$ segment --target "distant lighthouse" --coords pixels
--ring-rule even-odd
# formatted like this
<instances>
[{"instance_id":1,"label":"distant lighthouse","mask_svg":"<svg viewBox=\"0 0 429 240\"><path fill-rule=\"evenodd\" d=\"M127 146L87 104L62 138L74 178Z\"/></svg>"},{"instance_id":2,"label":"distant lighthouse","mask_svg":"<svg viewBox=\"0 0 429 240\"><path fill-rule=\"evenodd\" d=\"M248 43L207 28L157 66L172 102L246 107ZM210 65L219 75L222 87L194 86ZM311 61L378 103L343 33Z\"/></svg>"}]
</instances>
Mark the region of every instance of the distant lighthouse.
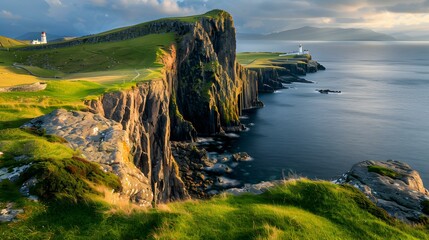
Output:
<instances>
[{"instance_id":1,"label":"distant lighthouse","mask_svg":"<svg viewBox=\"0 0 429 240\"><path fill-rule=\"evenodd\" d=\"M303 53L303 47L301 43L299 46L299 51L298 51L301 56Z\"/></svg>"},{"instance_id":2,"label":"distant lighthouse","mask_svg":"<svg viewBox=\"0 0 429 240\"><path fill-rule=\"evenodd\" d=\"M46 32L42 32L41 35L41 44L47 44L47 39Z\"/></svg>"}]
</instances>

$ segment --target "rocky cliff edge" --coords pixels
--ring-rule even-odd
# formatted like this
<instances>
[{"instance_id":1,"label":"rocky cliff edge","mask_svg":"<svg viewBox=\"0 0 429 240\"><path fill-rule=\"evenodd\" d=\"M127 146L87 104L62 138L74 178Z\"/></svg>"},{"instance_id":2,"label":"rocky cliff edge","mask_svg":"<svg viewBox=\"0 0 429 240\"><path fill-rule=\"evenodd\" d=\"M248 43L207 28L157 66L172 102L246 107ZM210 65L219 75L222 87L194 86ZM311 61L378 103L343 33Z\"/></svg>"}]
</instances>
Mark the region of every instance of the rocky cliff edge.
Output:
<instances>
[{"instance_id":1,"label":"rocky cliff edge","mask_svg":"<svg viewBox=\"0 0 429 240\"><path fill-rule=\"evenodd\" d=\"M171 152L170 140L191 141L195 139L197 133L205 135L219 134L226 131L240 128L239 116L244 109L260 106L257 91L257 75L239 65L235 58L235 30L232 17L224 11L214 11L196 18L194 22L170 19L157 21L111 33L44 47L43 48L74 46L80 44L116 41L142 36L153 33L174 32L177 36L177 41L160 59L164 66L162 79L138 84L130 90L107 93L97 99L85 102L91 112L70 112L59 110L28 123L25 127L44 129L50 133L64 137L72 149L79 149L88 160L99 163L106 171L111 171L120 177L123 186L122 195L137 203L149 206L153 202L157 203L189 198L189 194L181 178L178 166Z\"/></svg>"}]
</instances>

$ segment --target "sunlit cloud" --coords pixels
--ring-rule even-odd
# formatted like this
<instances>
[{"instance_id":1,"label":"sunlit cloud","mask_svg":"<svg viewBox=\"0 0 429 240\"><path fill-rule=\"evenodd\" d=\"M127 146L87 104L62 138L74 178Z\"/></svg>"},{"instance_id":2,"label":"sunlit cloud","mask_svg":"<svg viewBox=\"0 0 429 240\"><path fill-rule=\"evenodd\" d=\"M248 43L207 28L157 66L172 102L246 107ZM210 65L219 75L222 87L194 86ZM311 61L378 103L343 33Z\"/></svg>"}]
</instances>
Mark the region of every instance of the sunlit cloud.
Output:
<instances>
[{"instance_id":1,"label":"sunlit cloud","mask_svg":"<svg viewBox=\"0 0 429 240\"><path fill-rule=\"evenodd\" d=\"M0 8L0 28L8 34L19 35L26 31L34 31L34 29L45 29L51 31L59 31L67 33L95 33L115 28L139 23L165 17L200 14L213 9L224 9L233 15L237 31L245 33L268 33L307 26L322 27L367 28L382 32L405 32L415 34L427 31L429 7L429 0L305 0L164 0L30 0L24 5L19 1L2 1ZM21 27L11 28L12 25Z\"/></svg>"}]
</instances>

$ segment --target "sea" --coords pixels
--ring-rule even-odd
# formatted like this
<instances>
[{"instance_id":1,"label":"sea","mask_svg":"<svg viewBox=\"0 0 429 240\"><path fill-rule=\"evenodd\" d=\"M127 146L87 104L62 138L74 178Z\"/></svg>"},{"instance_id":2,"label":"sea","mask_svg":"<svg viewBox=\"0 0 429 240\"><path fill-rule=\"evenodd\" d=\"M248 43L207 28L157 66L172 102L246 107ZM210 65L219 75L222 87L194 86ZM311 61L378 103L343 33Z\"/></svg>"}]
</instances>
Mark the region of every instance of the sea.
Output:
<instances>
[{"instance_id":1,"label":"sea","mask_svg":"<svg viewBox=\"0 0 429 240\"><path fill-rule=\"evenodd\" d=\"M328 69L304 76L308 80L314 81L314 84L296 83L289 85L289 89L284 89L271 94L260 94L260 98L265 104L264 108L246 112L241 120L249 128L226 145L226 152L247 152L254 160L236 165L231 177L243 183L254 183L285 178L291 175L306 177L313 179L334 180L349 170L356 163L366 160L398 160L406 163L419 172L426 186L429 186L429 42L307 42L242 40L237 42L237 52L283 52L296 51L300 43L309 50L313 58ZM320 94L317 89L339 90L341 94Z\"/></svg>"}]
</instances>

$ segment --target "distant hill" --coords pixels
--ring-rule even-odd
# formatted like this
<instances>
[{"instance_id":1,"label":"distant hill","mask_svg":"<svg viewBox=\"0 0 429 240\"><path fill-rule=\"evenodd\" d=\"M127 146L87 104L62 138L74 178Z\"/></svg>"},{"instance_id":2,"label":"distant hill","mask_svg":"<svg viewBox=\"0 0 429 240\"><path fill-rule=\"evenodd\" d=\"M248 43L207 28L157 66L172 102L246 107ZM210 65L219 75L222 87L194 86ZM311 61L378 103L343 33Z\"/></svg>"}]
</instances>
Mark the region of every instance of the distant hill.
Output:
<instances>
[{"instance_id":1,"label":"distant hill","mask_svg":"<svg viewBox=\"0 0 429 240\"><path fill-rule=\"evenodd\" d=\"M381 33L366 29L356 29L352 28L348 29L340 28L322 28L310 27L309 26L296 29L288 30L276 33L272 33L267 35L249 34L238 34L238 38L243 39L251 39L258 40L256 39L271 40L294 40L313 41L311 40L320 41L395 41L396 39L389 35Z\"/></svg>"},{"instance_id":2,"label":"distant hill","mask_svg":"<svg viewBox=\"0 0 429 240\"><path fill-rule=\"evenodd\" d=\"M26 33L17 37L16 38L16 39L21 40L30 40L40 39L41 32L29 32L27 33ZM69 36L58 35L56 34L47 33L47 36L48 42L54 42L61 41L68 38Z\"/></svg>"},{"instance_id":3,"label":"distant hill","mask_svg":"<svg viewBox=\"0 0 429 240\"><path fill-rule=\"evenodd\" d=\"M25 45L27 43L20 41L10 38L2 36L0 36L0 48L7 48L16 46Z\"/></svg>"}]
</instances>

